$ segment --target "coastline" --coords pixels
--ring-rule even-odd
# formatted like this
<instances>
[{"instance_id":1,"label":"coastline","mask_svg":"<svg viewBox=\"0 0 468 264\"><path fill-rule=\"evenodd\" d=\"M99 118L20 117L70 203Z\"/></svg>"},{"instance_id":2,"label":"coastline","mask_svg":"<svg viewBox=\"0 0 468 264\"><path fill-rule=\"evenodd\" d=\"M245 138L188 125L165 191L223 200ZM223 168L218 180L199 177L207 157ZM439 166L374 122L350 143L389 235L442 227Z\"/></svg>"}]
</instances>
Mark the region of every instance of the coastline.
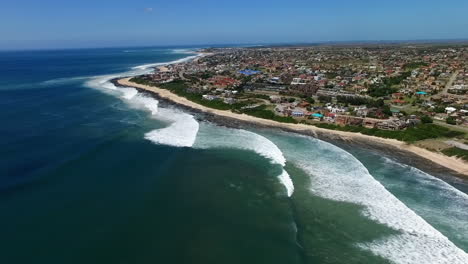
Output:
<instances>
[{"instance_id":1,"label":"coastline","mask_svg":"<svg viewBox=\"0 0 468 264\"><path fill-rule=\"evenodd\" d=\"M155 94L161 98L180 105L205 113L221 117L237 120L243 122L274 128L278 128L293 132L304 134L315 135L319 134L324 135L330 135L345 141L355 141L366 142L378 145L383 145L394 148L400 151L411 153L423 159L428 160L442 167L468 178L468 164L462 160L454 157L450 157L437 153L403 142L393 139L389 139L366 135L358 133L334 130L330 130L309 125L301 124L280 123L272 120L264 119L244 114L239 114L228 111L209 108L191 101L183 97L177 95L167 90L156 87L139 84L130 81L131 77L119 79L115 81L118 85L137 88Z\"/></svg>"}]
</instances>

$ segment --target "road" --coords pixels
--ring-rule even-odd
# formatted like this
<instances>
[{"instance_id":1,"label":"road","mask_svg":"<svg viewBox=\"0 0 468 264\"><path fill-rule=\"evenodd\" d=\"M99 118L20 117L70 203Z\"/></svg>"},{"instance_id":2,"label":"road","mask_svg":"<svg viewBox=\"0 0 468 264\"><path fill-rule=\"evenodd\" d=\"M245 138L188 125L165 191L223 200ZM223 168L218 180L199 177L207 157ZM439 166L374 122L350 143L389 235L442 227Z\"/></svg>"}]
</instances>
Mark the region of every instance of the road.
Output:
<instances>
[{"instance_id":1,"label":"road","mask_svg":"<svg viewBox=\"0 0 468 264\"><path fill-rule=\"evenodd\" d=\"M445 123L447 122L436 120L434 120L434 122L435 124L449 128L453 130L455 130L467 133L468 136L468 127L460 125L452 125Z\"/></svg>"},{"instance_id":2,"label":"road","mask_svg":"<svg viewBox=\"0 0 468 264\"><path fill-rule=\"evenodd\" d=\"M449 141L445 141L445 143L449 144L449 145L457 147L461 149L468 150L468 145L464 144L463 143L451 140L447 140Z\"/></svg>"},{"instance_id":3,"label":"road","mask_svg":"<svg viewBox=\"0 0 468 264\"><path fill-rule=\"evenodd\" d=\"M458 70L454 72L450 78L441 94L444 95L445 95L449 94L448 92L449 89L451 88L459 73L459 70ZM450 95L454 95L452 94L450 94Z\"/></svg>"},{"instance_id":4,"label":"road","mask_svg":"<svg viewBox=\"0 0 468 264\"><path fill-rule=\"evenodd\" d=\"M185 78L184 73L184 71L180 71L179 73L179 77L183 80L187 80L187 78Z\"/></svg>"}]
</instances>

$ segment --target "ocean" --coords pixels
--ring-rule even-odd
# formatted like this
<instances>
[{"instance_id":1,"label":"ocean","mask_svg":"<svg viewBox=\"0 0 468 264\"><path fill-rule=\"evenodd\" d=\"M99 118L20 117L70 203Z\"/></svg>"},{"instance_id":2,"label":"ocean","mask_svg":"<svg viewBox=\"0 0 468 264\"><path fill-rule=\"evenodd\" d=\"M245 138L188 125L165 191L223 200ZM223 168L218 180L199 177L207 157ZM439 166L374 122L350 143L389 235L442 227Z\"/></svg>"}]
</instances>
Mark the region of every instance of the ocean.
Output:
<instances>
[{"instance_id":1,"label":"ocean","mask_svg":"<svg viewBox=\"0 0 468 264\"><path fill-rule=\"evenodd\" d=\"M42 51L22 51L0 52L0 248L0 263L10 264L37 263L60 264L69 263L321 263L468 263L468 185L466 181L447 175L425 172L406 164L395 157L343 142L328 142L311 137L265 128L228 128L206 120L201 115L161 102L132 88L113 86L110 79L151 72L153 66L192 59L198 47L149 47Z\"/></svg>"}]
</instances>

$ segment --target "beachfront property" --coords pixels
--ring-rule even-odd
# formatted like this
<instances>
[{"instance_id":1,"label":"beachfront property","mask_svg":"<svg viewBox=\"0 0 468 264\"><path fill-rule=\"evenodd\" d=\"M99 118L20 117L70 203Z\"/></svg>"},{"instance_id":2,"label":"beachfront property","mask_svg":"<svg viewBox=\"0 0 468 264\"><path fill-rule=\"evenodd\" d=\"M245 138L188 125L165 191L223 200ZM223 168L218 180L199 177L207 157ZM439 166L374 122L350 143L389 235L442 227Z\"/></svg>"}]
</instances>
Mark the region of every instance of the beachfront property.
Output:
<instances>
[{"instance_id":1,"label":"beachfront property","mask_svg":"<svg viewBox=\"0 0 468 264\"><path fill-rule=\"evenodd\" d=\"M163 83L181 80L188 84L192 92L203 94L203 99L210 101L218 100L230 106L236 103L250 105L262 105L280 117L290 117L302 122L319 122L350 126L358 126L386 130L402 130L415 124L425 115L439 122L449 120L453 124L464 126L468 123L468 100L464 95L467 85L468 71L467 60L468 47L462 45L449 48L441 47L390 45L376 48L371 46L335 46L288 48L251 48L207 49L212 54L190 62L159 68L150 78L156 83Z\"/></svg>"}]
</instances>

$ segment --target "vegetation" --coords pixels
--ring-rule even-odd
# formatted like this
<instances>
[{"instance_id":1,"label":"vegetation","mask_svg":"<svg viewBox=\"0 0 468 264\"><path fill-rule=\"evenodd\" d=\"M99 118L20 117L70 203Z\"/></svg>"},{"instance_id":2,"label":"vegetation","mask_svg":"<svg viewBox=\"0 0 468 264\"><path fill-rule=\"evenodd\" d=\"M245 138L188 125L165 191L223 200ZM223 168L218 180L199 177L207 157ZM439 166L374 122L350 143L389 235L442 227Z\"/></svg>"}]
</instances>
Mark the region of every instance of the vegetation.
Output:
<instances>
[{"instance_id":1,"label":"vegetation","mask_svg":"<svg viewBox=\"0 0 468 264\"><path fill-rule=\"evenodd\" d=\"M434 108L434 112L439 113L445 113L445 107L441 106L438 106Z\"/></svg>"},{"instance_id":2,"label":"vegetation","mask_svg":"<svg viewBox=\"0 0 468 264\"><path fill-rule=\"evenodd\" d=\"M456 125L457 123L456 124L456 119L453 117L449 117L446 119L446 123L452 125Z\"/></svg>"},{"instance_id":3,"label":"vegetation","mask_svg":"<svg viewBox=\"0 0 468 264\"><path fill-rule=\"evenodd\" d=\"M429 123L433 123L432 117L431 119L429 116L425 115L421 117L421 122L426 124Z\"/></svg>"},{"instance_id":4,"label":"vegetation","mask_svg":"<svg viewBox=\"0 0 468 264\"><path fill-rule=\"evenodd\" d=\"M313 97L308 97L306 100L308 103L313 104L315 103L315 101Z\"/></svg>"},{"instance_id":5,"label":"vegetation","mask_svg":"<svg viewBox=\"0 0 468 264\"><path fill-rule=\"evenodd\" d=\"M294 118L290 117L279 116L270 110L264 109L266 108L265 104L254 108L241 110L244 113L253 116L265 119L269 119L275 121L285 123L298 123Z\"/></svg>"},{"instance_id":6,"label":"vegetation","mask_svg":"<svg viewBox=\"0 0 468 264\"><path fill-rule=\"evenodd\" d=\"M207 100L203 99L202 95L198 93L192 93L187 90L188 86L186 85L184 81L175 81L170 83L160 84L158 87L169 90L174 93L189 100L204 106L216 109L223 110L238 110L247 105L245 102L241 103L227 104L220 100ZM155 85L151 81L144 79L140 77L134 77L130 81L141 84L148 85Z\"/></svg>"},{"instance_id":7,"label":"vegetation","mask_svg":"<svg viewBox=\"0 0 468 264\"><path fill-rule=\"evenodd\" d=\"M241 109L248 104L247 103L243 103L227 104L220 100L207 100L203 99L202 95L197 93L192 93L187 91L188 86L182 81L175 81L168 83L159 85L159 87L163 89L167 89L176 94L189 100L204 106L216 109L223 110L234 110L237 112L241 112L253 116L265 119L268 119L284 123L298 123L295 119L291 117L287 117L279 116L270 110L267 110L265 104L254 108L248 109ZM150 81L140 77L134 77L130 81L141 84L148 85L155 85Z\"/></svg>"},{"instance_id":8,"label":"vegetation","mask_svg":"<svg viewBox=\"0 0 468 264\"><path fill-rule=\"evenodd\" d=\"M338 76L338 74L334 72L327 72L326 74L326 78L329 79L333 79Z\"/></svg>"},{"instance_id":9,"label":"vegetation","mask_svg":"<svg viewBox=\"0 0 468 264\"><path fill-rule=\"evenodd\" d=\"M455 147L451 147L453 148L449 148L441 151L446 155L449 156L454 156L462 159L468 161L468 150L463 149Z\"/></svg>"},{"instance_id":10,"label":"vegetation","mask_svg":"<svg viewBox=\"0 0 468 264\"><path fill-rule=\"evenodd\" d=\"M268 95L262 94L258 94L250 93L249 92L248 97L255 98L257 98L266 100L270 100L270 96Z\"/></svg>"},{"instance_id":11,"label":"vegetation","mask_svg":"<svg viewBox=\"0 0 468 264\"><path fill-rule=\"evenodd\" d=\"M319 97L318 95L318 100L322 103L331 103L332 101L332 97L330 96L326 96L320 95Z\"/></svg>"},{"instance_id":12,"label":"vegetation","mask_svg":"<svg viewBox=\"0 0 468 264\"><path fill-rule=\"evenodd\" d=\"M349 96L337 96L337 102L340 103L348 104L353 105L366 105L369 107L381 107L385 105L384 101L382 99L376 100L368 98L363 97Z\"/></svg>"},{"instance_id":13,"label":"vegetation","mask_svg":"<svg viewBox=\"0 0 468 264\"><path fill-rule=\"evenodd\" d=\"M392 131L376 129L376 128L371 129L360 126L339 126L331 124L316 124L317 128L318 127L335 130L354 132L358 132L367 135L375 136L385 138L389 138L407 142L413 142L421 140L434 138L445 137L455 137L464 135L464 132L454 131L444 127L432 124L422 124L415 127L412 127L405 130Z\"/></svg>"},{"instance_id":14,"label":"vegetation","mask_svg":"<svg viewBox=\"0 0 468 264\"><path fill-rule=\"evenodd\" d=\"M424 62L411 62L413 63L408 63L402 67L406 70L413 70L423 66L428 66L428 64Z\"/></svg>"},{"instance_id":15,"label":"vegetation","mask_svg":"<svg viewBox=\"0 0 468 264\"><path fill-rule=\"evenodd\" d=\"M339 126L332 124L320 123L315 125L318 127L335 130L354 132L385 138L390 138L408 142L413 142L426 139L445 137L451 138L461 136L465 134L464 132L454 131L448 128L432 124L432 118L423 115L422 120L423 124L403 130L394 131L382 130L375 128L371 129L360 126ZM175 81L173 82L159 85L160 88L167 89L176 94L189 100L204 106L216 109L225 110L230 110L261 118L284 123L298 123L298 121L292 117L286 117L277 115L272 111L266 108L266 104L256 107L247 109L244 107L251 103L246 102L231 104L227 104L220 100L205 100L200 93L191 92L184 81ZM131 82L147 85L155 85L150 80L140 77L131 78ZM371 100L363 98L364 100L368 100L368 104L377 106L381 106L382 100ZM341 98L342 101L357 103L359 99L349 99ZM319 97L319 100L327 100L332 97ZM461 155L461 150L457 150L456 155ZM455 153L454 149L447 153ZM386 108L385 105L381 107Z\"/></svg>"},{"instance_id":16,"label":"vegetation","mask_svg":"<svg viewBox=\"0 0 468 264\"><path fill-rule=\"evenodd\" d=\"M376 84L371 85L369 89L369 95L373 97L383 97L389 95L398 91L399 90L392 87L401 83L401 82L411 75L411 72L407 71L398 76L384 78L382 79L382 83Z\"/></svg>"}]
</instances>

